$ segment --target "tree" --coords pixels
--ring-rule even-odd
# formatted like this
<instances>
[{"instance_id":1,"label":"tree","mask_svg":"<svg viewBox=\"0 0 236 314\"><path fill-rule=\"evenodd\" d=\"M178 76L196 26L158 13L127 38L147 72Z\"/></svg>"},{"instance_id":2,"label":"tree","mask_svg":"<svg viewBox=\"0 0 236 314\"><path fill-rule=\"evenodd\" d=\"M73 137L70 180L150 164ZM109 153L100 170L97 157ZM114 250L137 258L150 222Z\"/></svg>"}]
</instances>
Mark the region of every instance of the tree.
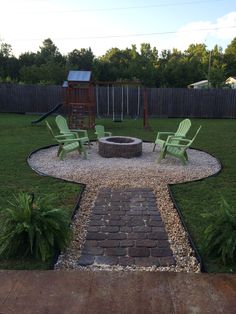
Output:
<instances>
[{"instance_id":1,"label":"tree","mask_svg":"<svg viewBox=\"0 0 236 314\"><path fill-rule=\"evenodd\" d=\"M17 82L19 79L19 72L20 68L19 61L16 57L12 56L6 60L6 69L7 75L10 79L10 81Z\"/></svg>"},{"instance_id":2,"label":"tree","mask_svg":"<svg viewBox=\"0 0 236 314\"><path fill-rule=\"evenodd\" d=\"M27 66L23 66L20 70L20 81L25 83L32 84L38 84L36 83L45 84L57 84L61 85L64 80L66 76L67 70L66 66L63 66L57 63L52 60L46 63L39 66L37 65Z\"/></svg>"},{"instance_id":3,"label":"tree","mask_svg":"<svg viewBox=\"0 0 236 314\"><path fill-rule=\"evenodd\" d=\"M167 78L165 74L167 65L171 57L171 51L169 50L162 50L160 56L158 64L159 76L160 76L159 80L159 84L156 86L163 87L167 87L168 85L168 83Z\"/></svg>"},{"instance_id":4,"label":"tree","mask_svg":"<svg viewBox=\"0 0 236 314\"><path fill-rule=\"evenodd\" d=\"M36 65L28 66L25 66L25 65L21 67L19 73L20 71L20 80L22 83L31 84L36 84L40 82L41 75L40 70L40 66Z\"/></svg>"},{"instance_id":5,"label":"tree","mask_svg":"<svg viewBox=\"0 0 236 314\"><path fill-rule=\"evenodd\" d=\"M192 44L183 52L176 49L171 50L164 50L159 53L156 47L151 47L150 43L142 43L138 52L136 45L132 45L131 48L121 49L114 47L108 50L103 56L96 58L90 48L74 49L64 57L50 38L44 40L37 53L29 52L22 53L17 60L12 54L12 49L9 44L0 42L0 81L21 81L27 83L34 83L61 84L69 70L92 70L94 80L103 81L140 81L143 85L151 87L185 87L191 83L209 78L210 83L214 87L221 87L227 76L236 76L236 38L229 44L224 54L221 47L216 45L212 51L207 50L205 44Z\"/></svg>"},{"instance_id":6,"label":"tree","mask_svg":"<svg viewBox=\"0 0 236 314\"><path fill-rule=\"evenodd\" d=\"M21 66L20 73L20 78L21 82L28 83L54 84L62 84L62 83L66 76L67 71L66 64L66 58L61 55L58 49L50 38L43 41L43 45L40 49L36 54L28 52L28 53L21 54L19 58Z\"/></svg>"},{"instance_id":7,"label":"tree","mask_svg":"<svg viewBox=\"0 0 236 314\"><path fill-rule=\"evenodd\" d=\"M187 63L188 67L188 79L185 86L194 82L202 80L207 79L208 75L209 54L209 50L208 52L205 44L190 44L188 48L184 53L184 54L186 58L185 62Z\"/></svg>"},{"instance_id":8,"label":"tree","mask_svg":"<svg viewBox=\"0 0 236 314\"><path fill-rule=\"evenodd\" d=\"M13 56L12 52L12 48L11 45L2 42L0 46L0 80L3 81L7 81L9 82L14 81L18 79L19 67L19 63L17 58Z\"/></svg>"},{"instance_id":9,"label":"tree","mask_svg":"<svg viewBox=\"0 0 236 314\"><path fill-rule=\"evenodd\" d=\"M63 82L66 77L67 72L68 72L66 67L64 64L64 66L58 63L56 63L53 59L45 64L42 64L40 67L40 75L41 75L40 79L40 83L43 84L53 84L62 85Z\"/></svg>"},{"instance_id":10,"label":"tree","mask_svg":"<svg viewBox=\"0 0 236 314\"><path fill-rule=\"evenodd\" d=\"M139 64L140 70L138 77L144 86L145 85L151 87L151 86L155 86L157 85L158 77L158 51L155 47L151 48L151 45L148 43L142 43L140 49L140 55L137 59Z\"/></svg>"},{"instance_id":11,"label":"tree","mask_svg":"<svg viewBox=\"0 0 236 314\"><path fill-rule=\"evenodd\" d=\"M86 70L92 70L93 63L94 59L94 55L90 47L87 49L83 48L79 50L78 49L74 49L73 51L69 53L67 58L68 62L68 65L69 69Z\"/></svg>"},{"instance_id":12,"label":"tree","mask_svg":"<svg viewBox=\"0 0 236 314\"><path fill-rule=\"evenodd\" d=\"M235 76L236 74L236 36L227 47L225 51L224 58L224 59L226 66L226 75L229 76Z\"/></svg>"},{"instance_id":13,"label":"tree","mask_svg":"<svg viewBox=\"0 0 236 314\"><path fill-rule=\"evenodd\" d=\"M93 69L93 75L95 80L102 81L116 81L117 78L117 74L114 68L108 61L104 61L99 58L97 58L94 60Z\"/></svg>"},{"instance_id":14,"label":"tree","mask_svg":"<svg viewBox=\"0 0 236 314\"><path fill-rule=\"evenodd\" d=\"M158 49L157 51L156 47L151 48L151 45L148 43L142 43L140 48L141 56L143 59L147 61L153 66L157 65L158 61Z\"/></svg>"},{"instance_id":15,"label":"tree","mask_svg":"<svg viewBox=\"0 0 236 314\"><path fill-rule=\"evenodd\" d=\"M40 64L47 63L49 60L53 60L58 63L65 64L66 62L66 60L61 54L56 46L50 38L43 40L43 46L39 47L40 49L37 53L38 64Z\"/></svg>"},{"instance_id":16,"label":"tree","mask_svg":"<svg viewBox=\"0 0 236 314\"><path fill-rule=\"evenodd\" d=\"M43 45L44 46L40 47L40 54L45 58L55 57L55 56L59 54L58 48L55 45L50 38L43 40Z\"/></svg>"},{"instance_id":17,"label":"tree","mask_svg":"<svg viewBox=\"0 0 236 314\"><path fill-rule=\"evenodd\" d=\"M224 83L226 78L226 64L224 63L224 59L223 55L222 48L216 45L215 46L211 53L210 63L209 70L209 80L211 84L212 88L213 87L219 88L225 85Z\"/></svg>"},{"instance_id":18,"label":"tree","mask_svg":"<svg viewBox=\"0 0 236 314\"><path fill-rule=\"evenodd\" d=\"M10 45L6 43L1 43L0 48L0 56L5 57L3 58L8 58L12 56L12 49L11 45Z\"/></svg>"},{"instance_id":19,"label":"tree","mask_svg":"<svg viewBox=\"0 0 236 314\"><path fill-rule=\"evenodd\" d=\"M31 66L35 64L40 65L38 64L37 63L37 54L32 52L25 52L27 53L23 53L19 55L19 63L21 67L24 66Z\"/></svg>"},{"instance_id":20,"label":"tree","mask_svg":"<svg viewBox=\"0 0 236 314\"><path fill-rule=\"evenodd\" d=\"M162 79L165 83L164 87L185 87L186 81L186 77L187 73L186 64L184 60L184 56L181 51L177 50L178 49L173 49L171 53L170 51L165 53L166 57L168 57L167 61L164 64L164 70L162 65L163 76Z\"/></svg>"},{"instance_id":21,"label":"tree","mask_svg":"<svg viewBox=\"0 0 236 314\"><path fill-rule=\"evenodd\" d=\"M127 77L128 73L128 65L130 58L128 51L122 50L118 48L112 48L107 51L105 55L100 58L100 59L103 63L107 63L107 64L109 68L110 75L111 75L111 73L114 78L114 80L125 79L129 79L129 77Z\"/></svg>"}]
</instances>

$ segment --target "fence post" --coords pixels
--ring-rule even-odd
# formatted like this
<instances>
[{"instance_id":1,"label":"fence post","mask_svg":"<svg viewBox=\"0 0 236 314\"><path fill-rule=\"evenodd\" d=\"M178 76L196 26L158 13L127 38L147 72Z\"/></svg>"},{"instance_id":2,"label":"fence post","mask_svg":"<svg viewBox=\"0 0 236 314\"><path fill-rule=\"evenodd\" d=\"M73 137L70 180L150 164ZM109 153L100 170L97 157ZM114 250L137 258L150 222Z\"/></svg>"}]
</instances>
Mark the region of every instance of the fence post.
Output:
<instances>
[{"instance_id":1,"label":"fence post","mask_svg":"<svg viewBox=\"0 0 236 314\"><path fill-rule=\"evenodd\" d=\"M143 125L144 129L148 129L148 105L147 94L147 90L145 87L143 91L144 101L144 105L143 120Z\"/></svg>"},{"instance_id":2,"label":"fence post","mask_svg":"<svg viewBox=\"0 0 236 314\"><path fill-rule=\"evenodd\" d=\"M97 112L97 117L99 117L99 101L98 94L99 92L98 85L96 85L96 98Z\"/></svg>"},{"instance_id":3,"label":"fence post","mask_svg":"<svg viewBox=\"0 0 236 314\"><path fill-rule=\"evenodd\" d=\"M140 111L140 86L138 86L138 100L137 113L137 117L139 117Z\"/></svg>"},{"instance_id":4,"label":"fence post","mask_svg":"<svg viewBox=\"0 0 236 314\"><path fill-rule=\"evenodd\" d=\"M124 91L124 87L122 84L122 97L121 110L121 120L123 120L123 101Z\"/></svg>"},{"instance_id":5,"label":"fence post","mask_svg":"<svg viewBox=\"0 0 236 314\"><path fill-rule=\"evenodd\" d=\"M109 93L109 85L108 83L107 90L107 116L109 116L109 108L110 104Z\"/></svg>"},{"instance_id":6,"label":"fence post","mask_svg":"<svg viewBox=\"0 0 236 314\"><path fill-rule=\"evenodd\" d=\"M127 84L127 116L129 116L129 88Z\"/></svg>"}]
</instances>

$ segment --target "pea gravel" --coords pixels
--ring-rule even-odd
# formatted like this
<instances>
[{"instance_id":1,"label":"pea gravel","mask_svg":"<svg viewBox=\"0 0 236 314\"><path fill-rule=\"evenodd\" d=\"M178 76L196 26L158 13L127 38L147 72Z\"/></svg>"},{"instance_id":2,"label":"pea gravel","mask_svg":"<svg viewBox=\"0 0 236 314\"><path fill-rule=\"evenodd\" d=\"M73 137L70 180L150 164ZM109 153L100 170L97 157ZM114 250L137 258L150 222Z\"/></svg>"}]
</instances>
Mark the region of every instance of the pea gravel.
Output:
<instances>
[{"instance_id":1,"label":"pea gravel","mask_svg":"<svg viewBox=\"0 0 236 314\"><path fill-rule=\"evenodd\" d=\"M168 267L129 267L98 265L92 266L82 269L89 270L98 270L103 269L115 271L124 270L151 271L200 272L200 266L190 245L187 236L177 212L173 204L168 191L168 184L184 182L205 178L218 172L221 167L220 163L212 156L202 151L191 149L188 150L189 161L188 165L183 166L178 159L168 156L158 164L157 161L160 152L158 148L152 153L153 144L149 143L143 143L143 151L142 156L130 159L120 158L102 158L98 153L98 146L94 142L91 148L87 149L89 158L86 160L77 152L69 153L63 161L59 160L57 156L57 147L55 146L46 149L42 149L31 155L28 161L30 166L37 171L54 177L86 184L80 205L80 209L76 214L72 223L73 239L70 245L59 257L58 261L55 266L55 269L76 269L81 268L77 263L81 252L81 248L85 240L90 214L94 204L98 191L101 187L120 188L132 188L147 187L153 189L156 197L156 201L162 217L168 236L171 248L176 260L176 265Z\"/></svg>"}]
</instances>

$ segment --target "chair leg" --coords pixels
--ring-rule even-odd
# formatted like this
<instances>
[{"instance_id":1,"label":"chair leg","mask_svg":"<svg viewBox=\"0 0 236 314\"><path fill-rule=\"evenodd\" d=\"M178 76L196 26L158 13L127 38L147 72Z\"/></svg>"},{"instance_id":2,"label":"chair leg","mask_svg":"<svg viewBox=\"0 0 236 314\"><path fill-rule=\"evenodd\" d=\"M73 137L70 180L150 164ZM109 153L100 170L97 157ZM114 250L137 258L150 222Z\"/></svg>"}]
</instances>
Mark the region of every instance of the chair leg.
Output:
<instances>
[{"instance_id":1,"label":"chair leg","mask_svg":"<svg viewBox=\"0 0 236 314\"><path fill-rule=\"evenodd\" d=\"M184 156L187 161L188 161L188 155L186 151L185 150Z\"/></svg>"},{"instance_id":2,"label":"chair leg","mask_svg":"<svg viewBox=\"0 0 236 314\"><path fill-rule=\"evenodd\" d=\"M57 156L58 158L62 150L62 145L60 143L58 149L57 154Z\"/></svg>"},{"instance_id":3,"label":"chair leg","mask_svg":"<svg viewBox=\"0 0 236 314\"><path fill-rule=\"evenodd\" d=\"M157 163L160 163L162 159L164 159L166 155L166 154L165 150L161 150L159 158L158 157Z\"/></svg>"},{"instance_id":4,"label":"chair leg","mask_svg":"<svg viewBox=\"0 0 236 314\"><path fill-rule=\"evenodd\" d=\"M87 152L84 146L82 144L82 149L81 150L83 153L85 159L88 159Z\"/></svg>"},{"instance_id":5,"label":"chair leg","mask_svg":"<svg viewBox=\"0 0 236 314\"><path fill-rule=\"evenodd\" d=\"M62 150L59 156L59 159L62 160L65 158L66 154L65 150L62 149Z\"/></svg>"},{"instance_id":6,"label":"chair leg","mask_svg":"<svg viewBox=\"0 0 236 314\"><path fill-rule=\"evenodd\" d=\"M83 153L85 159L88 159L87 154L86 148L84 146L82 142L78 143L80 144L78 149L81 155Z\"/></svg>"},{"instance_id":7,"label":"chair leg","mask_svg":"<svg viewBox=\"0 0 236 314\"><path fill-rule=\"evenodd\" d=\"M187 165L187 161L184 155L182 156L179 157L179 158L181 161L182 165L185 165L183 166Z\"/></svg>"}]
</instances>

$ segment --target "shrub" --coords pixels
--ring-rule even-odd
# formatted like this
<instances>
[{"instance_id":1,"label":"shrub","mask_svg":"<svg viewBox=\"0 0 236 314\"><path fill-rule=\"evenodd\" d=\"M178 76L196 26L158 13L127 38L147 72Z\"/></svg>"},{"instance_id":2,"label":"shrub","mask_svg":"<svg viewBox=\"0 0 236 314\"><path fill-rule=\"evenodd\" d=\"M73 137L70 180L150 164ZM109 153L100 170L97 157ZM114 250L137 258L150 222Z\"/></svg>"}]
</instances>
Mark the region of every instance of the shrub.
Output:
<instances>
[{"instance_id":1,"label":"shrub","mask_svg":"<svg viewBox=\"0 0 236 314\"><path fill-rule=\"evenodd\" d=\"M22 192L15 196L13 202L9 202L11 208L1 208L0 213L0 255L6 258L13 257L26 257L31 256L44 261L51 257L55 249L63 249L67 243L70 237L70 232L69 225L70 219L68 213L61 208L56 209L52 207L52 198L48 197L38 199L34 201L34 196Z\"/></svg>"},{"instance_id":2,"label":"shrub","mask_svg":"<svg viewBox=\"0 0 236 314\"><path fill-rule=\"evenodd\" d=\"M219 258L224 264L228 264L233 261L236 256L236 211L232 208L229 205L224 199L222 199L219 210L213 213L205 213L201 215L207 219L208 225L204 231L205 249L207 254L211 256Z\"/></svg>"}]
</instances>

